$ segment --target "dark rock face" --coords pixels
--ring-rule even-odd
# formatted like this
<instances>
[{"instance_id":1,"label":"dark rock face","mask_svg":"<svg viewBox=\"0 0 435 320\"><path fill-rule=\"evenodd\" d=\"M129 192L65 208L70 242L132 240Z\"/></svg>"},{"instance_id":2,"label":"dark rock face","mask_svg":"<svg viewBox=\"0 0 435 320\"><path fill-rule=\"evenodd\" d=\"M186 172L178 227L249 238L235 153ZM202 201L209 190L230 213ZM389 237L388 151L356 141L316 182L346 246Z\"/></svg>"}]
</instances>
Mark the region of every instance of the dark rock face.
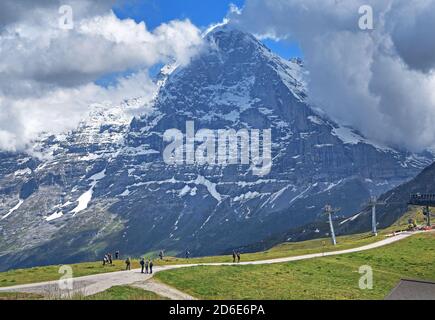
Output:
<instances>
[{"instance_id":1,"label":"dark rock face","mask_svg":"<svg viewBox=\"0 0 435 320\"><path fill-rule=\"evenodd\" d=\"M38 185L35 179L30 179L22 185L20 192L19 198L24 200L28 198L38 189Z\"/></svg>"},{"instance_id":2,"label":"dark rock face","mask_svg":"<svg viewBox=\"0 0 435 320\"><path fill-rule=\"evenodd\" d=\"M389 226L396 222L400 218L409 210L408 202L409 202L411 194L435 194L435 164L433 164L426 168L413 179L383 194L379 197L379 201L385 203L385 204L377 206L376 211L378 226L380 228L384 228ZM342 232L350 233L354 232L367 231L371 230L371 210L365 210L353 219L341 223L340 228Z\"/></svg>"},{"instance_id":3,"label":"dark rock face","mask_svg":"<svg viewBox=\"0 0 435 320\"><path fill-rule=\"evenodd\" d=\"M341 207L343 215L347 216L355 212L370 194L380 194L413 177L433 160L432 154L420 156L377 145L369 141L350 128L342 127L308 104L303 78L304 70L299 61L286 61L274 55L252 36L227 27L212 30L206 37L208 47L187 66L162 74L160 78L161 87L150 111L139 118L128 117L128 109L141 101L129 102L119 107L99 107L73 132L61 136L41 138L34 149L39 153L52 155L44 160L17 154L1 154L0 185L0 269L50 263L64 263L99 258L104 252L117 250L133 255L164 249L169 253L176 254L188 248L193 255L222 253L237 247L245 247L305 225L317 219L326 203ZM167 165L162 158L164 131L175 128L185 132L186 121L195 121L195 129L271 129L273 166L269 174L262 177L254 176L250 165Z\"/></svg>"}]
</instances>

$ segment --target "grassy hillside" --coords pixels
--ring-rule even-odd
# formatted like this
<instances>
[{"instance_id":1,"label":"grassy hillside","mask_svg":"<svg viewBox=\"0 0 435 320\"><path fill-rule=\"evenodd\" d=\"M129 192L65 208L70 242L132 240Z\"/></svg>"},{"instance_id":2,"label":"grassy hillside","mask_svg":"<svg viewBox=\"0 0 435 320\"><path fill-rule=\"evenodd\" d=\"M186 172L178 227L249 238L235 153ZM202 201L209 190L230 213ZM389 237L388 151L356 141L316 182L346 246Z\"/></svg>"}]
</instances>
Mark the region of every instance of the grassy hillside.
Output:
<instances>
[{"instance_id":1,"label":"grassy hillside","mask_svg":"<svg viewBox=\"0 0 435 320\"><path fill-rule=\"evenodd\" d=\"M300 242L323 237L330 232L326 216L321 219L300 227L293 229L281 234L275 234L269 238L264 239L260 242L248 245L244 249L249 252L256 252L264 250L273 246L278 243L281 243L291 238L293 242ZM368 233L372 230L371 219L371 208L360 213L360 216L352 221L342 218L334 218L335 231L338 236L342 237L346 235L350 235ZM378 225L378 229L382 229L383 234L401 230L406 230L408 226L408 219L412 218L419 224L425 224L425 220L420 207L415 207L411 206L407 207L405 205L404 209L394 223L389 224L388 226ZM378 211L385 206L378 206ZM392 213L393 217L398 213Z\"/></svg>"},{"instance_id":2,"label":"grassy hillside","mask_svg":"<svg viewBox=\"0 0 435 320\"><path fill-rule=\"evenodd\" d=\"M30 283L58 280L63 274L58 273L60 266L47 266L43 267L38 267L27 269L18 269L0 273L0 287L4 287ZM78 277L83 276L104 273L124 270L124 261L114 261L114 265L112 266L107 265L103 267L101 262L96 262L82 263L70 265L72 268L74 277ZM132 268L138 268L139 266L138 261L133 261Z\"/></svg>"},{"instance_id":3,"label":"grassy hillside","mask_svg":"<svg viewBox=\"0 0 435 320\"><path fill-rule=\"evenodd\" d=\"M314 253L332 251L346 249L365 245L383 239L382 234L378 237L373 237L369 234L359 234L357 235L338 237L338 245L335 247L331 245L330 239L320 239L307 241L296 243L284 243L266 251L249 254L242 254L242 261L251 261L293 256ZM62 276L58 272L60 266L48 266L26 269L18 269L0 273L0 287L4 287L46 281L57 280ZM74 277L119 271L124 270L125 266L123 261L114 261L114 266L102 266L102 262L92 262L75 264L69 265L73 268ZM232 256L215 256L190 259L185 259L170 257L166 257L164 261L154 260L155 266L164 265L197 263L218 262L232 262ZM132 268L139 268L139 264L137 259L133 259L132 263ZM389 231L383 231L384 234Z\"/></svg>"},{"instance_id":4,"label":"grassy hillside","mask_svg":"<svg viewBox=\"0 0 435 320\"><path fill-rule=\"evenodd\" d=\"M105 291L91 296L83 298L83 300L166 300L166 299L152 292L148 291L142 289L129 286L115 286Z\"/></svg>"},{"instance_id":5,"label":"grassy hillside","mask_svg":"<svg viewBox=\"0 0 435 320\"><path fill-rule=\"evenodd\" d=\"M435 269L433 265L435 258L435 233L428 233L414 236L386 247L359 253L294 262L270 265L247 266L197 267L186 269L170 270L156 274L157 279L200 299L383 299L394 287L401 278L411 278L431 280L435 280ZM358 285L360 276L358 272L359 266L368 265L373 268L374 276L374 290L361 290Z\"/></svg>"},{"instance_id":6,"label":"grassy hillside","mask_svg":"<svg viewBox=\"0 0 435 320\"><path fill-rule=\"evenodd\" d=\"M254 253L242 254L242 261L254 261L287 257L323 252L327 252L347 249L366 245L384 239L385 234L389 231L384 231L378 237L374 237L369 233L360 234L337 237L338 241L337 246L332 246L330 238L326 238L311 240L300 242L287 242L276 246L268 250ZM228 263L233 261L231 255L225 256L218 256L190 259L186 259L170 257L165 259L161 264L168 265L174 264L201 263L217 263L224 262Z\"/></svg>"},{"instance_id":7,"label":"grassy hillside","mask_svg":"<svg viewBox=\"0 0 435 320\"><path fill-rule=\"evenodd\" d=\"M307 254L340 250L363 246L383 239L385 235L395 230L405 229L407 225L407 221L409 217L417 218L416 215L421 214L416 210L412 210L400 219L392 226L381 231L378 237L374 237L369 233L350 235L338 237L338 245L333 247L329 238L318 239L300 242L290 242L281 244L265 251L247 254L242 254L242 261L252 261L294 256ZM62 276L58 273L60 265L55 265L51 266L37 267L26 269L18 269L0 273L0 287L4 287L39 282L57 280ZM114 266L102 266L102 262L91 262L72 264L71 265L75 277L119 271L124 270L125 265L123 260L114 261ZM165 257L164 261L158 260L154 260L155 266L164 265L201 263L232 262L232 257L228 255L224 256L216 256L187 259L172 257ZM139 268L139 264L138 259L132 259L132 268ZM154 257L151 254L144 257Z\"/></svg>"}]
</instances>

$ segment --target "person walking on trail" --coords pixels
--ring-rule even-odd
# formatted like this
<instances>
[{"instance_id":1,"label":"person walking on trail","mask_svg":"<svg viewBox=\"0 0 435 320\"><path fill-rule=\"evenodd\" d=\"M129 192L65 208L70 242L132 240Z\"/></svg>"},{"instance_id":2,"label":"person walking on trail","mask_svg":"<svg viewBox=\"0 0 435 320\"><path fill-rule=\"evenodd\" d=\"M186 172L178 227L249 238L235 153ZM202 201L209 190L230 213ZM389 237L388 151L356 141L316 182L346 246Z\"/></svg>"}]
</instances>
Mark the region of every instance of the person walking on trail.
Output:
<instances>
[{"instance_id":1,"label":"person walking on trail","mask_svg":"<svg viewBox=\"0 0 435 320\"><path fill-rule=\"evenodd\" d=\"M152 274L153 272L152 267L153 269L153 263L151 259L149 263L149 268L150 272L148 273Z\"/></svg>"},{"instance_id":2,"label":"person walking on trail","mask_svg":"<svg viewBox=\"0 0 435 320\"><path fill-rule=\"evenodd\" d=\"M131 270L131 261L129 257L125 260L126 268L126 270Z\"/></svg>"},{"instance_id":3,"label":"person walking on trail","mask_svg":"<svg viewBox=\"0 0 435 320\"><path fill-rule=\"evenodd\" d=\"M237 261L239 264L241 257L241 256L240 252L237 252Z\"/></svg>"},{"instance_id":4,"label":"person walking on trail","mask_svg":"<svg viewBox=\"0 0 435 320\"><path fill-rule=\"evenodd\" d=\"M141 268L141 272L143 275L144 271L145 263L144 258L141 258L140 262Z\"/></svg>"},{"instance_id":5,"label":"person walking on trail","mask_svg":"<svg viewBox=\"0 0 435 320\"><path fill-rule=\"evenodd\" d=\"M186 259L190 259L189 258L190 253L188 249L186 249L185 255Z\"/></svg>"},{"instance_id":6,"label":"person walking on trail","mask_svg":"<svg viewBox=\"0 0 435 320\"><path fill-rule=\"evenodd\" d=\"M147 261L145 263L145 273L148 274L148 270L150 262L149 263L149 259L147 259Z\"/></svg>"},{"instance_id":7,"label":"person walking on trail","mask_svg":"<svg viewBox=\"0 0 435 320\"><path fill-rule=\"evenodd\" d=\"M115 259L118 260L119 258L119 253L118 249L115 253Z\"/></svg>"},{"instance_id":8,"label":"person walking on trail","mask_svg":"<svg viewBox=\"0 0 435 320\"><path fill-rule=\"evenodd\" d=\"M107 256L108 258L108 263L112 266L113 265L112 254L110 253L109 252Z\"/></svg>"},{"instance_id":9,"label":"person walking on trail","mask_svg":"<svg viewBox=\"0 0 435 320\"><path fill-rule=\"evenodd\" d=\"M163 251L161 251L160 250L159 255L160 260L163 260Z\"/></svg>"},{"instance_id":10,"label":"person walking on trail","mask_svg":"<svg viewBox=\"0 0 435 320\"><path fill-rule=\"evenodd\" d=\"M233 255L233 263L237 262L236 261L236 253L233 249L232 257Z\"/></svg>"},{"instance_id":11,"label":"person walking on trail","mask_svg":"<svg viewBox=\"0 0 435 320\"><path fill-rule=\"evenodd\" d=\"M103 266L105 266L107 262L107 258L106 254L103 258Z\"/></svg>"}]
</instances>

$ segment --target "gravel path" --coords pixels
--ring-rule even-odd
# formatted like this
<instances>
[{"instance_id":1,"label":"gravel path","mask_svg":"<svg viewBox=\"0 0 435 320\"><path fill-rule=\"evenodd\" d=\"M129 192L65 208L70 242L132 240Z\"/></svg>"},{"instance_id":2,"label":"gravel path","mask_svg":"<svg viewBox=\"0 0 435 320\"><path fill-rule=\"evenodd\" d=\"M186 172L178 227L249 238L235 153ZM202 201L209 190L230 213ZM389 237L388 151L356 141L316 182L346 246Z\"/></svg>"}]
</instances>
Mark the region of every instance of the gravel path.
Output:
<instances>
[{"instance_id":1,"label":"gravel path","mask_svg":"<svg viewBox=\"0 0 435 320\"><path fill-rule=\"evenodd\" d=\"M113 286L126 285L131 285L151 291L168 298L178 300L190 300L195 298L159 282L150 280L153 275L145 274L141 274L139 269L128 271L121 271L80 277L74 278L72 290L59 290L59 281L53 281L7 287L0 288L0 292L15 292L36 293L45 295L51 298L65 298L77 294L88 296L94 294L104 291ZM332 256L358 252L374 249L391 244L409 237L419 232L405 232L387 238L377 242L356 248L338 251L303 255L299 256L281 258L257 261L243 262L236 265L254 265L280 263L310 259L328 256ZM154 268L155 273L167 270L198 266L220 266L235 265L232 263L204 263L200 264L192 264L163 266Z\"/></svg>"}]
</instances>

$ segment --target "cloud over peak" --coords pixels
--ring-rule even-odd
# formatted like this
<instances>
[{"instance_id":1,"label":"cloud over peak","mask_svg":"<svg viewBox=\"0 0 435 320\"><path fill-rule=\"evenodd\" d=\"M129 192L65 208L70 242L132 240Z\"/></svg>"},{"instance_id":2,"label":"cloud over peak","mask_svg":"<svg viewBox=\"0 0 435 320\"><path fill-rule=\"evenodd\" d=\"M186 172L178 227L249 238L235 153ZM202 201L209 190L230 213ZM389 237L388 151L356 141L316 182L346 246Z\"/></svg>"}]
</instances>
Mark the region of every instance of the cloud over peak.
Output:
<instances>
[{"instance_id":1,"label":"cloud over peak","mask_svg":"<svg viewBox=\"0 0 435 320\"><path fill-rule=\"evenodd\" d=\"M201 31L189 21L172 21L149 31L144 22L138 23L130 19L120 20L111 10L112 1L101 1L79 0L72 3L74 28L67 30L58 27L61 16L59 12L60 2L48 0L36 3L30 1L17 4L13 1L6 0L5 5L6 10L0 17L0 49L2 56L0 63L0 149L11 151L23 149L42 131L57 132L73 129L87 111L90 104L108 100L115 104L124 99L141 96L152 96L155 86L148 75L148 69L154 65L175 60L182 64L187 62L200 50L202 43ZM133 76L122 79L117 86L106 88L96 85L95 81L108 74L120 73L132 70ZM18 10L15 19L7 19L7 10Z\"/></svg>"},{"instance_id":2,"label":"cloud over peak","mask_svg":"<svg viewBox=\"0 0 435 320\"><path fill-rule=\"evenodd\" d=\"M271 36L298 42L304 53L306 66L310 74L309 85L311 99L335 119L355 127L371 138L400 147L416 151L435 146L435 51L435 38L432 33L435 28L435 0L414 1L400 0L377 1L373 0L321 0L278 0L274 1L256 0L247 0L242 12L230 13L231 22L238 27L258 35ZM374 30L363 30L359 28L360 7L364 5L370 5L373 10Z\"/></svg>"}]
</instances>

